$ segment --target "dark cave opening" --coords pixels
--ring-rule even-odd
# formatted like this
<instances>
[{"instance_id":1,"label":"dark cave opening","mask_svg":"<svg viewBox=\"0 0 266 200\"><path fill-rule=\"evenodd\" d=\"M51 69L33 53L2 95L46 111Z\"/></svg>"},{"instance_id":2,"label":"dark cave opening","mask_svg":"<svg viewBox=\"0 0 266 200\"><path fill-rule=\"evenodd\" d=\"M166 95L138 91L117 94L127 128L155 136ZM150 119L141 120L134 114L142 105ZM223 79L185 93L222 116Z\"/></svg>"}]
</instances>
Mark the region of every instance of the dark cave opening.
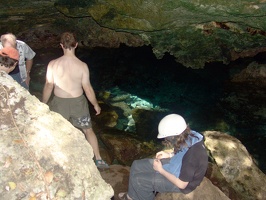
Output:
<instances>
[{"instance_id":1,"label":"dark cave opening","mask_svg":"<svg viewBox=\"0 0 266 200\"><path fill-rule=\"evenodd\" d=\"M248 64L254 61L262 64L266 64L266 57L264 53L259 54L252 58L239 59L227 65L219 62L209 63L202 69L194 69L188 68L176 62L175 58L168 53L161 59L157 59L149 46L135 48L122 46L120 48L114 49L99 48L89 49L77 48L77 57L89 65L91 82L96 92L107 90L113 92L117 92L116 88L129 94L148 102L153 105L182 115L188 122L193 129L199 132L209 130L221 131L237 137L247 148L254 157L259 160L264 160L265 149L261 148L261 142L265 142L264 132L265 128L265 122L258 122L254 120L249 123L245 123L245 111L233 110L229 108L224 108L228 105L222 103L222 99L225 99L225 94L230 95L235 92L228 89L231 76L245 68ZM47 65L50 60L62 55L61 49L53 49L51 50L43 49L37 51L32 79L31 90L33 93L42 90ZM265 169L264 163L260 162L260 169ZM239 123L233 120L236 119L243 122ZM244 90L240 87L241 88L231 88Z\"/></svg>"},{"instance_id":2,"label":"dark cave opening","mask_svg":"<svg viewBox=\"0 0 266 200\"><path fill-rule=\"evenodd\" d=\"M191 124L193 124L195 129L202 131L212 127L211 123L217 123L216 120L220 120L222 113L215 107L222 95L224 82L229 79L229 73L228 66L218 63L210 63L203 69L194 69L188 68L176 62L174 57L168 54L161 59L157 59L149 46L137 48L132 48L124 46L118 49L95 49L88 54L81 53L80 58L89 65L92 72L91 78L96 90L107 89L118 86L122 90L139 97L163 108L169 109L182 115L191 120ZM216 119L212 115L217 116Z\"/></svg>"},{"instance_id":3,"label":"dark cave opening","mask_svg":"<svg viewBox=\"0 0 266 200\"><path fill-rule=\"evenodd\" d=\"M87 62L93 70L92 80L98 90L105 89L118 86L122 90L126 91L154 104L180 114L186 118L193 129L199 131L213 130L225 132L238 138L247 148L250 153L258 160L264 160L264 156L265 149L259 148L260 142L265 141L264 133L265 127L265 122L259 122L256 120L250 120L250 116L243 111L235 110L225 107L222 100L225 96L235 92L234 89L244 90L241 88L232 88L229 83L232 76L244 69L252 62L257 62L261 64L266 63L266 57L264 52L254 57L239 59L227 65L220 62L207 63L203 69L194 69L188 68L176 62L175 58L168 53L161 59L157 59L149 46L137 48L132 48L123 46L118 49L95 49L90 53ZM265 169L264 162L259 162L260 169Z\"/></svg>"}]
</instances>

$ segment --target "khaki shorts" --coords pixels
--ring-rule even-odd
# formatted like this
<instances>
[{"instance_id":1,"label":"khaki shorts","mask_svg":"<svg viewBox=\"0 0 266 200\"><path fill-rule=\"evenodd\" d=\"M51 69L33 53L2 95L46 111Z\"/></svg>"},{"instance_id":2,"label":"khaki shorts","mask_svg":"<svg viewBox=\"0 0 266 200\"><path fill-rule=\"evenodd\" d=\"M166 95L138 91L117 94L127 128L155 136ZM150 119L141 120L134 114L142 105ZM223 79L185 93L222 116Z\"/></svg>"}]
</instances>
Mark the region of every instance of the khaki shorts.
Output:
<instances>
[{"instance_id":1,"label":"khaki shorts","mask_svg":"<svg viewBox=\"0 0 266 200\"><path fill-rule=\"evenodd\" d=\"M79 96L81 97L73 98L62 98L55 96L54 96L52 100L49 104L51 110L60 114L65 118L72 123L75 127L83 129L87 129L92 127L91 119L89 111L88 102L84 95Z\"/></svg>"}]
</instances>

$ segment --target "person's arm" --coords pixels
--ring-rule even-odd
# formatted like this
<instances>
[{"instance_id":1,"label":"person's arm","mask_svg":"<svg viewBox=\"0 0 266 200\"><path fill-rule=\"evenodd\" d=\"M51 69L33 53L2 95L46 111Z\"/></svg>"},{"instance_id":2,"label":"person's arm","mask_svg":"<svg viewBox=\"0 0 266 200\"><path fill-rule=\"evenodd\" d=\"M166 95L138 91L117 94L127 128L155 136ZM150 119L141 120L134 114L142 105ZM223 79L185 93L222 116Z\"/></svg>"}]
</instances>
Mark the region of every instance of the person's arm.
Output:
<instances>
[{"instance_id":1,"label":"person's arm","mask_svg":"<svg viewBox=\"0 0 266 200\"><path fill-rule=\"evenodd\" d=\"M83 69L82 82L82 86L87 97L91 104L93 105L96 112L96 115L99 115L101 111L101 109L96 98L96 96L93 88L90 82L89 70L87 65L85 63L85 65Z\"/></svg>"},{"instance_id":2,"label":"person's arm","mask_svg":"<svg viewBox=\"0 0 266 200\"><path fill-rule=\"evenodd\" d=\"M26 68L27 76L26 83L29 87L30 79L30 72L32 68L33 63L33 59L28 60L27 58L26 63Z\"/></svg>"},{"instance_id":3,"label":"person's arm","mask_svg":"<svg viewBox=\"0 0 266 200\"><path fill-rule=\"evenodd\" d=\"M189 182L185 182L181 180L174 175L163 169L162 164L160 160L159 159L155 159L153 165L154 170L155 170L165 177L166 178L175 185L179 188L181 189L185 189L187 186Z\"/></svg>"},{"instance_id":4,"label":"person's arm","mask_svg":"<svg viewBox=\"0 0 266 200\"><path fill-rule=\"evenodd\" d=\"M42 102L44 103L47 103L52 93L54 86L53 71L51 63L51 61L48 65L47 69L46 78L46 82L44 86L42 98Z\"/></svg>"}]
</instances>

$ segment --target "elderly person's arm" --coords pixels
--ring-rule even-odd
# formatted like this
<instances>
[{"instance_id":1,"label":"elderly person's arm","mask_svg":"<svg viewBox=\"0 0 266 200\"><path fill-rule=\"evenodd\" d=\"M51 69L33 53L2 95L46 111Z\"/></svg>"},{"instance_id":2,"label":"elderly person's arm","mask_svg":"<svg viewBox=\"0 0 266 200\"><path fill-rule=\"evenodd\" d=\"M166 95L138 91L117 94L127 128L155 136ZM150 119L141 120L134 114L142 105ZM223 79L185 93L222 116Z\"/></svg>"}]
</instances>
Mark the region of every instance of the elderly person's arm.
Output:
<instances>
[{"instance_id":1,"label":"elderly person's arm","mask_svg":"<svg viewBox=\"0 0 266 200\"><path fill-rule=\"evenodd\" d=\"M33 59L29 59L31 60L26 60L26 68L27 76L26 83L29 87L30 79L30 74L32 67L33 63Z\"/></svg>"}]
</instances>

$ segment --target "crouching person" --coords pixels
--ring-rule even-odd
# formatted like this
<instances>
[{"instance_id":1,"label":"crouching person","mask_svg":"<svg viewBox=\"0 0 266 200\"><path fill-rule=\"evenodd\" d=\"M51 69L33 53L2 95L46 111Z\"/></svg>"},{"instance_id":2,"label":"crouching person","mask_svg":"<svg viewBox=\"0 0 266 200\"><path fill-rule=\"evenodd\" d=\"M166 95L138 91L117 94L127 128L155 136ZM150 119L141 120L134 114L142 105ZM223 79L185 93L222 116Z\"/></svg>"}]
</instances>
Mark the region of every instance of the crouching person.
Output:
<instances>
[{"instance_id":1,"label":"crouching person","mask_svg":"<svg viewBox=\"0 0 266 200\"><path fill-rule=\"evenodd\" d=\"M6 47L0 50L0 72L6 73L7 74L14 70L16 66L18 63L19 57L19 53L15 48L11 47ZM11 76L10 77L11 79Z\"/></svg>"},{"instance_id":2,"label":"crouching person","mask_svg":"<svg viewBox=\"0 0 266 200\"><path fill-rule=\"evenodd\" d=\"M158 139L164 138L163 144L167 147L172 147L171 151L167 150L161 151L157 153L155 159L147 159L135 160L131 166L129 179L128 192L123 193L119 193L118 197L122 200L154 200L157 192L161 193L170 192L182 193L186 194L191 192L200 184L204 177L208 166L208 157L206 149L205 149L203 136L199 133L190 129L182 116L175 114L171 114L164 117L160 122L158 128Z\"/></svg>"}]
</instances>

